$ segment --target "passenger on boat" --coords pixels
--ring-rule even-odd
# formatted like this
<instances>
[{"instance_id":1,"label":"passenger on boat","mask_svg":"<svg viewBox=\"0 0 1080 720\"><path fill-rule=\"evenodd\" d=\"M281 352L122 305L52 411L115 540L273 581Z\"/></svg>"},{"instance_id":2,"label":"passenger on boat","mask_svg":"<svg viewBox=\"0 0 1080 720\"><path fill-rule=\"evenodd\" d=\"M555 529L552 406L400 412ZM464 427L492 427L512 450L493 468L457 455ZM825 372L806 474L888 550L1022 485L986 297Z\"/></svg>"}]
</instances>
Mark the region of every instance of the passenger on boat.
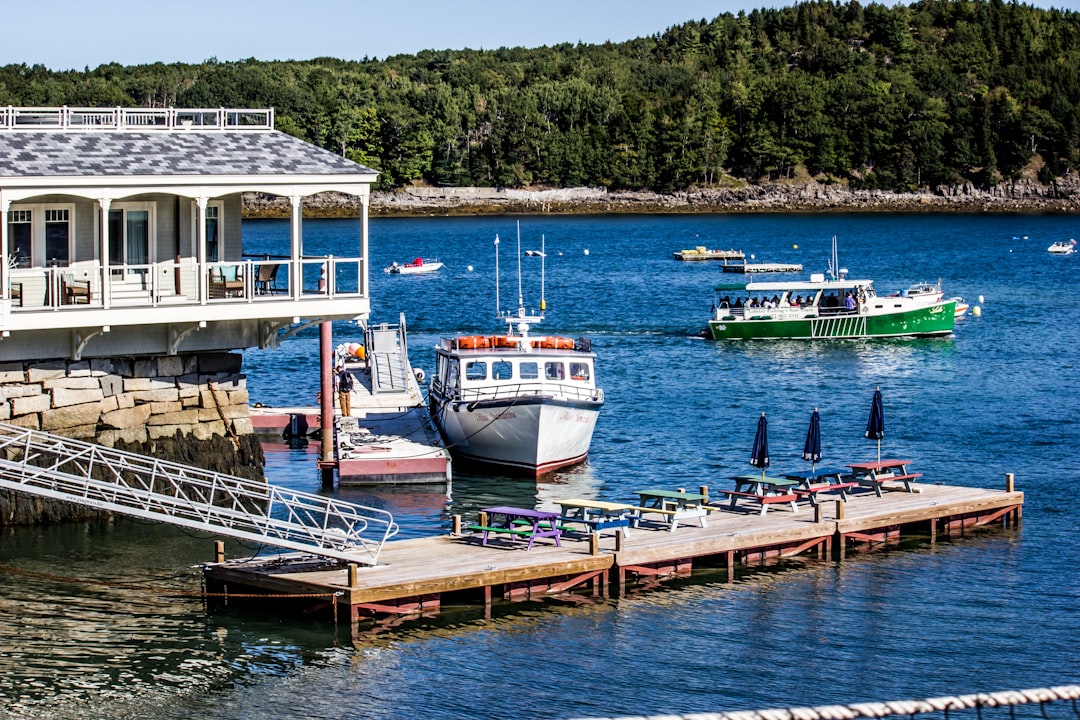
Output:
<instances>
[{"instance_id":1,"label":"passenger on boat","mask_svg":"<svg viewBox=\"0 0 1080 720\"><path fill-rule=\"evenodd\" d=\"M845 310L851 312L855 310L855 301L854 297L850 291L846 291L844 304Z\"/></svg>"},{"instance_id":2,"label":"passenger on boat","mask_svg":"<svg viewBox=\"0 0 1080 720\"><path fill-rule=\"evenodd\" d=\"M743 307L743 302L741 298L736 298L736 299L735 303L733 307L736 309L742 309Z\"/></svg>"}]
</instances>

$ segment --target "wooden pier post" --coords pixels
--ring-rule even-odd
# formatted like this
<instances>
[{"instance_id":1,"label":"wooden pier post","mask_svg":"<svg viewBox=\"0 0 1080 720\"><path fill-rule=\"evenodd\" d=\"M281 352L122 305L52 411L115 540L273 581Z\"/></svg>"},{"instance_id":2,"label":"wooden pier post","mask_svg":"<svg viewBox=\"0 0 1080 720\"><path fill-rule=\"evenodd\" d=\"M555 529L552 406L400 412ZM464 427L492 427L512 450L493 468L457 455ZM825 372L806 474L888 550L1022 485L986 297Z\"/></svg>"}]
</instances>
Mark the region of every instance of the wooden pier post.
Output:
<instances>
[{"instance_id":1,"label":"wooden pier post","mask_svg":"<svg viewBox=\"0 0 1080 720\"><path fill-rule=\"evenodd\" d=\"M488 526L488 514L481 510L478 514L479 525L486 527Z\"/></svg>"},{"instance_id":2,"label":"wooden pier post","mask_svg":"<svg viewBox=\"0 0 1080 720\"><path fill-rule=\"evenodd\" d=\"M462 519L460 514L456 514L452 516L452 522L451 535L457 536L461 534L461 523Z\"/></svg>"},{"instance_id":3,"label":"wooden pier post","mask_svg":"<svg viewBox=\"0 0 1080 720\"><path fill-rule=\"evenodd\" d=\"M844 519L844 515L845 503L843 500L836 500L835 503L836 510L835 515L836 520L840 520Z\"/></svg>"},{"instance_id":4,"label":"wooden pier post","mask_svg":"<svg viewBox=\"0 0 1080 720\"><path fill-rule=\"evenodd\" d=\"M218 540L214 542L215 554L215 563L224 563L225 559L224 541Z\"/></svg>"},{"instance_id":5,"label":"wooden pier post","mask_svg":"<svg viewBox=\"0 0 1080 720\"><path fill-rule=\"evenodd\" d=\"M820 503L814 504L814 523L821 523L823 520L823 516L822 507Z\"/></svg>"},{"instance_id":6,"label":"wooden pier post","mask_svg":"<svg viewBox=\"0 0 1080 720\"><path fill-rule=\"evenodd\" d=\"M707 485L700 485L699 488L699 494L703 495L704 497L703 503L707 504L709 500L708 498L709 494Z\"/></svg>"},{"instance_id":7,"label":"wooden pier post","mask_svg":"<svg viewBox=\"0 0 1080 720\"><path fill-rule=\"evenodd\" d=\"M349 563L347 567L348 577L348 585L349 589L358 587L358 567L357 563Z\"/></svg>"},{"instance_id":8,"label":"wooden pier post","mask_svg":"<svg viewBox=\"0 0 1080 720\"><path fill-rule=\"evenodd\" d=\"M595 556L600 554L599 540L600 540L599 532L594 532L589 535L590 545L590 554Z\"/></svg>"},{"instance_id":9,"label":"wooden pier post","mask_svg":"<svg viewBox=\"0 0 1080 720\"><path fill-rule=\"evenodd\" d=\"M1007 492L1015 492L1015 479L1013 473L1006 473L1005 478L1005 488Z\"/></svg>"},{"instance_id":10,"label":"wooden pier post","mask_svg":"<svg viewBox=\"0 0 1080 720\"><path fill-rule=\"evenodd\" d=\"M733 583L735 579L735 552L733 549L729 549L726 553L726 559L727 581L729 583Z\"/></svg>"},{"instance_id":11,"label":"wooden pier post","mask_svg":"<svg viewBox=\"0 0 1080 720\"><path fill-rule=\"evenodd\" d=\"M617 553L623 551L624 539L625 537L623 532L621 530L616 532L615 539L615 552Z\"/></svg>"}]
</instances>

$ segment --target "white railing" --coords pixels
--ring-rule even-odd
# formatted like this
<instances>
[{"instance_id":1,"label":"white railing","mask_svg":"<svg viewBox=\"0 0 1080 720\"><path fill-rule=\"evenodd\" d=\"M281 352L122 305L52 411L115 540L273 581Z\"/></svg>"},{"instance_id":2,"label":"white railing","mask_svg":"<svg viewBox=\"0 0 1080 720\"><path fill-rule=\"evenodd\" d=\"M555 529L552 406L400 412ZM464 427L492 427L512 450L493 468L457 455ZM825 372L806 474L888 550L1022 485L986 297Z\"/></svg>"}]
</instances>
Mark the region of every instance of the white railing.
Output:
<instances>
[{"instance_id":1,"label":"white railing","mask_svg":"<svg viewBox=\"0 0 1080 720\"><path fill-rule=\"evenodd\" d=\"M161 305L192 304L212 303L281 301L293 298L292 261L285 259L249 259L206 263L201 267L192 259L146 264L109 265L108 285L103 289L102 266L98 263L79 263L68 266L13 268L8 271L8 288L4 296L11 300L12 313L48 310L77 311L81 309L111 307L155 307ZM299 293L302 299L360 297L362 258L321 257L300 260L302 282ZM199 286L205 276L205 289Z\"/></svg>"},{"instance_id":2,"label":"white railing","mask_svg":"<svg viewBox=\"0 0 1080 720\"><path fill-rule=\"evenodd\" d=\"M197 108L193 109L161 108L86 108L62 106L58 107L7 107L0 108L0 130L158 130L203 131L272 130L274 126L274 109Z\"/></svg>"},{"instance_id":3,"label":"white railing","mask_svg":"<svg viewBox=\"0 0 1080 720\"><path fill-rule=\"evenodd\" d=\"M267 483L239 478L37 431L0 423L0 487L135 517L205 531L242 540L352 562L375 565L383 544L399 530L388 511L345 502L330 497L288 490Z\"/></svg>"},{"instance_id":4,"label":"white railing","mask_svg":"<svg viewBox=\"0 0 1080 720\"><path fill-rule=\"evenodd\" d=\"M549 396L574 401L603 401L603 390L578 383L538 382L513 382L499 385L487 385L480 387L463 387L456 399L468 402L482 400L497 400L536 396Z\"/></svg>"}]
</instances>

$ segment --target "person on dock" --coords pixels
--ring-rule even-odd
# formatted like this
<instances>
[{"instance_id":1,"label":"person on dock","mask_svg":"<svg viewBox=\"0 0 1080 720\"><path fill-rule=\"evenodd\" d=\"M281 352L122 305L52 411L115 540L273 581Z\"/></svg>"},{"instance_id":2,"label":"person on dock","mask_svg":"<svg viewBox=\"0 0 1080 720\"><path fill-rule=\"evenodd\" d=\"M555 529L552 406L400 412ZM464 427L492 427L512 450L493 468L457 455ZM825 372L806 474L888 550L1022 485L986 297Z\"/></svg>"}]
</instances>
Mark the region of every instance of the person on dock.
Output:
<instances>
[{"instance_id":1,"label":"person on dock","mask_svg":"<svg viewBox=\"0 0 1080 720\"><path fill-rule=\"evenodd\" d=\"M354 387L354 380L351 374L345 369L343 365L339 365L337 369L337 386L340 409L342 417L351 416L351 393Z\"/></svg>"}]
</instances>

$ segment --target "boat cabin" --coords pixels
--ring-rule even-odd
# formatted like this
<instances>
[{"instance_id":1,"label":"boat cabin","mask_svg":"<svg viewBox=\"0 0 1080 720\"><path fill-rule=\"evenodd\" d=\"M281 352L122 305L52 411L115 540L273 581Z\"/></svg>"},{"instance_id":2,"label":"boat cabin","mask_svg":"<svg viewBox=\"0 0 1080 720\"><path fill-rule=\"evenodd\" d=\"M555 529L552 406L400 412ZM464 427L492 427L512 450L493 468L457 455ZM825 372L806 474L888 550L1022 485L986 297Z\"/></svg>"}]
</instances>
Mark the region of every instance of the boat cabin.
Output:
<instances>
[{"instance_id":1,"label":"boat cabin","mask_svg":"<svg viewBox=\"0 0 1080 720\"><path fill-rule=\"evenodd\" d=\"M433 381L436 392L447 397L463 400L474 400L542 393L549 393L583 399L590 398L597 392L594 371L595 355L587 348L588 340L549 336L530 336L526 338L509 336L461 336L452 338L442 338L436 348L436 372ZM530 345L528 350L522 349L526 342Z\"/></svg>"},{"instance_id":2,"label":"boat cabin","mask_svg":"<svg viewBox=\"0 0 1080 720\"><path fill-rule=\"evenodd\" d=\"M774 317L786 314L796 316L856 313L876 296L871 280L826 280L820 275L815 275L807 282L776 282L725 284L715 287L714 314L719 318L734 319L767 313Z\"/></svg>"},{"instance_id":3,"label":"boat cabin","mask_svg":"<svg viewBox=\"0 0 1080 720\"><path fill-rule=\"evenodd\" d=\"M274 344L282 331L319 321L360 317L368 315L368 197L377 172L276 130L272 109L6 108L0 108L0 252L6 260L0 267L0 360L100 357L237 349ZM302 217L305 198L328 190L357 197L361 218L355 253L308 252L304 244ZM245 248L241 228L244 193L288 197L291 209L288 233L274 253Z\"/></svg>"}]
</instances>

